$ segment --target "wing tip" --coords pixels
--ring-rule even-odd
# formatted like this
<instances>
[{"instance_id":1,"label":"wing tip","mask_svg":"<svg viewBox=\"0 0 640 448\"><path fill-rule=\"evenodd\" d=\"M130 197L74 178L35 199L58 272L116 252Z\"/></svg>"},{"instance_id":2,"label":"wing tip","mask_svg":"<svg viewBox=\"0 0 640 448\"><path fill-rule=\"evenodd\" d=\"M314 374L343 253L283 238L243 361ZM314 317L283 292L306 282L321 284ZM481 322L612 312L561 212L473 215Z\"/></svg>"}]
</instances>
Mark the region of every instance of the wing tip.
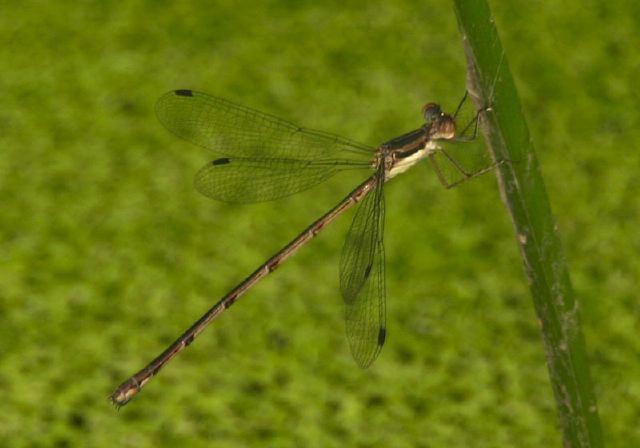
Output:
<instances>
[{"instance_id":1,"label":"wing tip","mask_svg":"<svg viewBox=\"0 0 640 448\"><path fill-rule=\"evenodd\" d=\"M230 159L225 157L226 158L221 158L213 160L211 163L211 165L217 166L218 165L222 165L229 164L231 160Z\"/></svg>"},{"instance_id":2,"label":"wing tip","mask_svg":"<svg viewBox=\"0 0 640 448\"><path fill-rule=\"evenodd\" d=\"M378 350L380 350L384 344L386 339L386 328L382 327L379 328L378 337Z\"/></svg>"},{"instance_id":3,"label":"wing tip","mask_svg":"<svg viewBox=\"0 0 640 448\"><path fill-rule=\"evenodd\" d=\"M173 93L177 96L193 97L193 91L189 89L178 89L173 91Z\"/></svg>"},{"instance_id":4,"label":"wing tip","mask_svg":"<svg viewBox=\"0 0 640 448\"><path fill-rule=\"evenodd\" d=\"M359 367L365 369L369 367L377 358L381 352L386 339L386 328L381 326L378 330L377 339L375 346L370 345L368 349L364 350L362 344L354 345L352 340L350 342L350 346L353 357Z\"/></svg>"}]
</instances>

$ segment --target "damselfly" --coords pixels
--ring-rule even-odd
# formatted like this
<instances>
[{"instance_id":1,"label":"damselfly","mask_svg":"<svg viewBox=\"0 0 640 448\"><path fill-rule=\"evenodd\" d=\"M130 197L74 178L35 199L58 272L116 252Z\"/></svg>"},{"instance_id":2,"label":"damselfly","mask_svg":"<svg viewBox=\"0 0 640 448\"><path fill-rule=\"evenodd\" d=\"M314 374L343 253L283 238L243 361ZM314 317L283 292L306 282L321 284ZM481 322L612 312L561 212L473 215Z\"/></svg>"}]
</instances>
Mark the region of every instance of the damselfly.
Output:
<instances>
[{"instance_id":1,"label":"damselfly","mask_svg":"<svg viewBox=\"0 0 640 448\"><path fill-rule=\"evenodd\" d=\"M370 176L334 207L308 227L228 293L164 351L144 368L121 384L110 397L115 406L125 405L175 356L191 343L209 324L248 290L348 209L360 203L343 246L339 270L340 288L345 304L346 331L352 355L358 365L365 369L376 359L386 339L385 282L385 261L383 239L385 208L383 184L428 157L440 181L448 188L492 169L496 163L470 173L438 143L444 141L463 141L475 137L478 120L481 110L462 132L457 132L455 119L463 103L463 99L453 115L447 114L435 103L426 104L422 110L426 123L417 129L392 139L376 148L371 147L331 134L303 128L273 116L216 97L190 90L176 90L161 96L156 107L158 118L170 131L182 138L224 156L205 165L195 176L195 187L204 195L218 200L236 203L246 203L273 200L307 189L344 170L365 169L371 172ZM460 180L452 183L445 178L436 159L435 154L441 154L462 175ZM470 128L474 131L471 137L463 137Z\"/></svg>"}]
</instances>

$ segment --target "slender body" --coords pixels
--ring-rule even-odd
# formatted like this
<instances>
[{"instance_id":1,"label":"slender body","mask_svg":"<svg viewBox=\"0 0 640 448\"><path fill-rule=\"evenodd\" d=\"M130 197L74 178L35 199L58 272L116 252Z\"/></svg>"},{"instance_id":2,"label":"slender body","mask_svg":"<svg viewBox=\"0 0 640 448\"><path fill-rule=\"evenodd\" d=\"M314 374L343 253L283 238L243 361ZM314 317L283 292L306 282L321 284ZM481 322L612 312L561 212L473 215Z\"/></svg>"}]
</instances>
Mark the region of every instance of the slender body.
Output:
<instances>
[{"instance_id":1,"label":"slender body","mask_svg":"<svg viewBox=\"0 0 640 448\"><path fill-rule=\"evenodd\" d=\"M361 367L367 367L377 356L386 338L385 319L384 252L382 242L384 212L383 183L427 157L431 158L439 178L443 180L432 154L441 150L436 141L456 139L456 129L453 117L441 111L438 105L431 103L422 108L427 123L418 129L393 139L374 149L329 134L303 129L277 118L204 94L187 90L170 92L160 99L157 108L159 118L173 133L202 146L237 157L215 159L196 175L196 187L207 196L232 202L252 202L277 198L306 188L325 179L340 169L365 168L374 172L332 209L314 222L222 298L173 343L145 367L120 385L111 396L112 402L118 407L126 404L174 357L190 344L210 323L260 280L264 278L343 213L358 203L363 203L357 211L343 250L340 269L341 290L346 304L347 333L354 358ZM249 173L259 187L253 192L238 193ZM365 161L328 158L335 153L365 155ZM309 144L311 154L299 152L299 144ZM481 173L468 174L456 165L467 178ZM263 143L263 135L273 139Z\"/></svg>"},{"instance_id":2,"label":"slender body","mask_svg":"<svg viewBox=\"0 0 640 448\"><path fill-rule=\"evenodd\" d=\"M377 176L373 175L360 185L331 210L313 223L266 262L258 268L210 309L181 336L147 366L119 386L112 396L112 401L119 406L124 405L167 363L191 343L208 325L212 321L235 302L242 295L259 281L275 270L279 264L295 253L305 244L317 235L330 223L354 205L363 197L369 193L377 180Z\"/></svg>"}]
</instances>

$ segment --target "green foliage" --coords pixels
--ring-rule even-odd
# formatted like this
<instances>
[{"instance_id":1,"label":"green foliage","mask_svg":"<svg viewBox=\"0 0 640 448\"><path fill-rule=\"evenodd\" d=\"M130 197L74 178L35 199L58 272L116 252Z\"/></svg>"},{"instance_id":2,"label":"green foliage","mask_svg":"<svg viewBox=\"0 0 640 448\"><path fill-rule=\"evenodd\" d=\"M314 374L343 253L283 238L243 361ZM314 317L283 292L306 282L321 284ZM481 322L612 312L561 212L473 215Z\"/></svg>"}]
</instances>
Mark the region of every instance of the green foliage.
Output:
<instances>
[{"instance_id":1,"label":"green foliage","mask_svg":"<svg viewBox=\"0 0 640 448\"><path fill-rule=\"evenodd\" d=\"M152 113L155 100L168 89L194 87L305 125L375 144L420 125L420 105L435 100L451 111L464 91L465 61L453 11L444 2L266 2L238 7L238 2L3 2L0 18L0 315L0 446L537 446L561 444L538 326L509 222L491 174L444 192L426 163L387 184L388 341L378 361L364 372L351 360L343 327L337 276L339 252L351 215L343 218L240 301L118 413L106 401L114 386L147 362L225 292L361 180L345 175L293 198L254 206L230 206L197 195L191 176L214 155L178 140L161 127ZM639 11L635 1L588 7L571 0L547 10L535 3L493 2L494 13L524 107L579 298L605 435L612 446L637 446L640 388L637 281L640 271L638 220L640 118L636 85Z\"/></svg>"},{"instance_id":2,"label":"green foliage","mask_svg":"<svg viewBox=\"0 0 640 448\"><path fill-rule=\"evenodd\" d=\"M535 308L540 322L551 382L554 393L565 446L600 447L603 443L595 396L590 376L586 350L580 324L579 304L574 297L564 256L535 152L507 60L486 2L459 0L454 3L469 65L468 86L479 108L492 107L483 115L482 128L488 145L496 161L505 161L496 170L505 207L512 218Z\"/></svg>"}]
</instances>

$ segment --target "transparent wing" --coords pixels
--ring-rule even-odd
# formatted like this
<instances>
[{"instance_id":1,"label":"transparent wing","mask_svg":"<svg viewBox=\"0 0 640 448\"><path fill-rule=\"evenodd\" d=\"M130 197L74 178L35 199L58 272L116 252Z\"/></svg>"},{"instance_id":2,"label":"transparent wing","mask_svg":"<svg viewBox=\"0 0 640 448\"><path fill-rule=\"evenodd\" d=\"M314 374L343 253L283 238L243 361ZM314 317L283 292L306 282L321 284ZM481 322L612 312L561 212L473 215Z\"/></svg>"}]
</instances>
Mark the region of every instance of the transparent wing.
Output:
<instances>
[{"instance_id":1,"label":"transparent wing","mask_svg":"<svg viewBox=\"0 0 640 448\"><path fill-rule=\"evenodd\" d=\"M321 160L313 161L289 159L222 158L213 161L203 167L195 176L195 186L197 190L206 196L217 200L234 203L248 203L272 200L280 198L302 191L326 180L339 171L347 169L364 168L369 168L369 163L356 164L338 160Z\"/></svg>"},{"instance_id":2,"label":"transparent wing","mask_svg":"<svg viewBox=\"0 0 640 448\"><path fill-rule=\"evenodd\" d=\"M345 304L345 317L347 334L352 354L357 364L363 368L368 367L377 357L384 343L386 335L385 284L385 265L383 239L384 227L384 218L383 173L380 172L376 188L363 199L356 213L343 248L340 265L340 280L341 290Z\"/></svg>"},{"instance_id":3,"label":"transparent wing","mask_svg":"<svg viewBox=\"0 0 640 448\"><path fill-rule=\"evenodd\" d=\"M310 160L335 156L340 153L356 154L371 156L374 151L371 147L331 134L303 128L284 120L234 103L221 98L190 90L176 90L167 93L160 98L156 105L156 111L159 121L168 129L179 137L216 152L234 157L283 158Z\"/></svg>"}]
</instances>

